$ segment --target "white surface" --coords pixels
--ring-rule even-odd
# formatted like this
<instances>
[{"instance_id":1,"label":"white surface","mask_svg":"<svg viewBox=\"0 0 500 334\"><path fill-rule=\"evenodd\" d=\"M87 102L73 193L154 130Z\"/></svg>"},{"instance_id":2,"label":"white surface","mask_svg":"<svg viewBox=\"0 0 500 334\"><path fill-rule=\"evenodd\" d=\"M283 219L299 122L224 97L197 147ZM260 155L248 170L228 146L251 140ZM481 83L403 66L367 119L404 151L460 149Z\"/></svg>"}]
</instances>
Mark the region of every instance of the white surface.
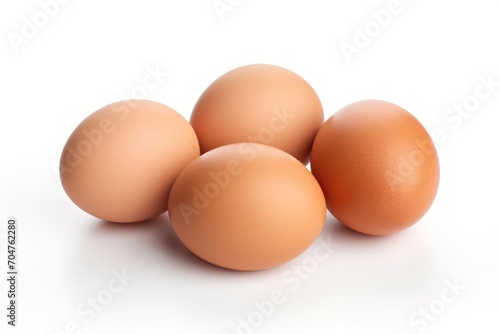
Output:
<instances>
[{"instance_id":1,"label":"white surface","mask_svg":"<svg viewBox=\"0 0 500 334\"><path fill-rule=\"evenodd\" d=\"M238 319L258 321L255 304L281 291L282 295L271 314L256 328L247 328L239 333L463 333L499 333L500 257L498 206L499 202L500 86L461 122L444 120L447 110L475 93L481 75L500 82L498 1L419 1L401 0L400 12L348 64L340 48L342 42L352 43L357 27L370 26L371 11L387 8L390 1L306 1L222 0L236 5L221 20L210 1L68 1L16 54L7 34L21 32L23 21L40 11L40 5L34 1L5 1L0 5L1 39L0 83L1 111L0 218L3 230L10 215L19 219L19 326L13 329L6 325L5 309L7 288L5 279L0 279L1 333L64 333L65 326L75 321L81 333L237 333ZM83 118L100 107L138 90L150 67L169 73L146 97L169 105L187 117L200 94L215 78L234 67L257 62L273 63L295 71L311 83L321 98L327 117L348 103L367 98L386 99L411 111L432 132L441 127L447 136L437 142L442 171L440 189L433 207L417 225L398 235L382 238L366 237L347 230L329 218L322 235L323 242L333 241L337 246L332 254L319 250L320 240L299 258L272 270L244 273L222 270L197 259L181 246L169 228L166 215L148 223L122 226L103 223L79 210L64 194L55 169L66 138ZM123 269L135 278L93 319L76 311L90 297L103 296L114 273ZM427 321L417 313L430 306L440 314ZM304 263L312 272L300 277L288 271ZM450 281L466 287L455 295L445 290ZM4 273L6 242L1 239L0 263ZM321 254L321 263L314 259L314 254Z\"/></svg>"}]
</instances>

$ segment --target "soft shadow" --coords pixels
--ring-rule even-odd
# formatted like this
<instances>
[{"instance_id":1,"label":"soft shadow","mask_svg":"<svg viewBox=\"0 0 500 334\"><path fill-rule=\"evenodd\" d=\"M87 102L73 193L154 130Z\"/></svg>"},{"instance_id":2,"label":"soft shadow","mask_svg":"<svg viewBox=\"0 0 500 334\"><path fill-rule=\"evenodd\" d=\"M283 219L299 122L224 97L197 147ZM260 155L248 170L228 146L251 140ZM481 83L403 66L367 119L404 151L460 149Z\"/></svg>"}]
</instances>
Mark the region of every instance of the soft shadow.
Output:
<instances>
[{"instance_id":1,"label":"soft shadow","mask_svg":"<svg viewBox=\"0 0 500 334\"><path fill-rule=\"evenodd\" d=\"M203 270L204 272L221 273L228 275L239 275L249 272L233 270L217 266L206 261L200 258L185 247L176 235L171 225L167 212L152 219L136 223L116 223L107 221L99 220L95 226L93 233L100 235L110 234L115 236L132 234L136 235L141 247L149 247L153 251L163 255L170 262L175 262L183 266L189 267L196 270Z\"/></svg>"},{"instance_id":2,"label":"soft shadow","mask_svg":"<svg viewBox=\"0 0 500 334\"><path fill-rule=\"evenodd\" d=\"M335 217L329 215L326 221L325 227L327 231L333 235L336 241L336 242L344 244L363 245L369 245L388 242L386 240L394 237L394 235L382 236L377 236L364 234L351 229L338 221Z\"/></svg>"},{"instance_id":3,"label":"soft shadow","mask_svg":"<svg viewBox=\"0 0 500 334\"><path fill-rule=\"evenodd\" d=\"M431 251L428 246L429 240L429 235L414 227L412 227L394 234L385 236L375 236L363 234L348 228L333 217L329 215L325 228L327 233L331 235L333 240L342 247L344 259L354 260L361 266L377 266L390 272L402 270L413 273L417 268L418 274L414 273L414 276L420 276L426 273L432 273L434 269L434 260ZM404 274L394 274L398 277L406 275Z\"/></svg>"}]
</instances>

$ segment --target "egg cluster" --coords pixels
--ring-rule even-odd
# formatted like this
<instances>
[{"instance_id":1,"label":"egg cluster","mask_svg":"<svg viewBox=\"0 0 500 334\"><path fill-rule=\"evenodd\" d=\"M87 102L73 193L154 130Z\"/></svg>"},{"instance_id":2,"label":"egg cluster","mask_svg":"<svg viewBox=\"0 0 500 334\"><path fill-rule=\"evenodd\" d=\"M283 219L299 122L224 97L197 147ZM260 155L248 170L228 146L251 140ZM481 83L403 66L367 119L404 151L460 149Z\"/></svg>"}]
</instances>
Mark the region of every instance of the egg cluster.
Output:
<instances>
[{"instance_id":1,"label":"egg cluster","mask_svg":"<svg viewBox=\"0 0 500 334\"><path fill-rule=\"evenodd\" d=\"M428 133L416 118L400 107L388 102L373 100L360 101L342 108L325 122L321 102L313 88L300 76L286 69L274 65L257 64L237 68L219 77L202 94L195 106L189 122L173 109L157 102L145 100L129 100L113 103L98 110L81 122L68 139L61 155L60 174L62 185L69 198L84 211L103 220L121 223L139 222L150 219L167 211L174 231L182 243L197 256L218 266L238 270L259 270L273 267L293 259L307 249L319 235L325 223L327 208L341 223L359 232L372 235L387 235L403 230L418 221L430 207L436 195L439 181L439 163L434 145ZM305 166L311 161L311 171Z\"/></svg>"}]
</instances>

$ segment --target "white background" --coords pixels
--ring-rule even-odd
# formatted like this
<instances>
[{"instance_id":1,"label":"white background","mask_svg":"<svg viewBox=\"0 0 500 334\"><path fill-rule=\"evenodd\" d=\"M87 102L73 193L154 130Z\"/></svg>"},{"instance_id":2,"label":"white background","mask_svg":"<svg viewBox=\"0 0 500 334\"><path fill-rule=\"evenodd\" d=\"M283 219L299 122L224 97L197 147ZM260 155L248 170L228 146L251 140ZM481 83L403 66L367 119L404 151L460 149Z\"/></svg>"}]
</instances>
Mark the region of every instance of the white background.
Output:
<instances>
[{"instance_id":1,"label":"white background","mask_svg":"<svg viewBox=\"0 0 500 334\"><path fill-rule=\"evenodd\" d=\"M44 24L38 1L3 1L0 6L1 43L0 64L0 169L1 271L6 272L5 227L9 216L19 219L19 291L18 328L6 326L7 285L3 273L0 285L1 333L63 333L68 324L77 323L79 333L236 333L242 320L259 326L240 328L240 333L499 333L500 255L498 206L500 182L499 143L500 72L499 7L498 0L453 1L401 0L399 12L353 55L349 62L340 49L341 42L353 44L357 29L374 28L372 12L387 8L390 1L296 1L232 0L234 6L220 18L211 0L185 1L119 1L75 0L61 5L45 25L15 48L11 42L14 34L21 36L25 18ZM154 89L148 91L145 97L167 104L187 117L204 88L224 72L241 65L264 62L283 66L303 76L318 91L327 117L348 103L367 98L385 99L408 109L434 134L440 158L442 177L438 195L429 213L413 227L392 237L367 237L346 229L329 217L320 240L334 242L338 247L320 264L314 258L315 243L308 252L286 264L267 271L244 273L220 269L195 258L175 238L165 215L145 224L115 225L99 221L78 209L66 196L58 180L57 163L67 137L81 120L96 109L140 90L149 68L168 73ZM93 320L76 312L90 297L103 296L114 271L123 271L134 277ZM473 97L482 77L498 82L490 94L460 118L448 111L457 104L478 102ZM260 318L255 305L278 290L282 292L284 301ZM288 270L305 263L309 268L300 279ZM445 291L447 284L460 284L459 291ZM427 318L419 314L430 308Z\"/></svg>"}]
</instances>

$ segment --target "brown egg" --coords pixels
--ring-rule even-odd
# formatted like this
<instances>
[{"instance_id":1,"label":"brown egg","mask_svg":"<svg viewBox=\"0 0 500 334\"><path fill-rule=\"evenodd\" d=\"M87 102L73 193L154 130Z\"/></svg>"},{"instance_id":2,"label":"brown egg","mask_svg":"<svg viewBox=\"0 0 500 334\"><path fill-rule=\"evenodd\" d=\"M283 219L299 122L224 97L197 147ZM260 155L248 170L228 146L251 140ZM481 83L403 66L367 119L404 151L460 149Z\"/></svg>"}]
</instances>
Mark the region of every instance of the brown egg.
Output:
<instances>
[{"instance_id":1,"label":"brown egg","mask_svg":"<svg viewBox=\"0 0 500 334\"><path fill-rule=\"evenodd\" d=\"M259 270L273 267L292 259L308 248L318 236L324 224L326 216L326 205L320 186L307 168L292 156L278 149L265 145L249 143L239 143L220 147L201 156L186 167L174 183L169 202L169 215L174 231L185 246L199 257L215 265L236 270Z\"/></svg>"},{"instance_id":2,"label":"brown egg","mask_svg":"<svg viewBox=\"0 0 500 334\"><path fill-rule=\"evenodd\" d=\"M355 102L343 108L326 121L319 131L313 145L311 160L312 171L323 189L330 212L341 222L352 229L369 235L387 235L403 230L418 221L427 211L435 198L439 181L439 166L438 157L433 143L428 133L417 119L404 109L388 102L373 100Z\"/></svg>"},{"instance_id":3,"label":"brown egg","mask_svg":"<svg viewBox=\"0 0 500 334\"><path fill-rule=\"evenodd\" d=\"M160 103L146 100L129 100L111 104L96 111L79 124L66 143L60 161L60 175L63 187L70 199L83 210L92 215L101 219L116 222L135 222L150 219L166 211L170 190L176 177L187 164L199 156L199 145L194 131L189 123L182 116L172 109Z\"/></svg>"},{"instance_id":4,"label":"brown egg","mask_svg":"<svg viewBox=\"0 0 500 334\"><path fill-rule=\"evenodd\" d=\"M226 144L244 142L253 142L270 145L282 149L306 164L309 160L311 145L318 130L324 120L322 105L317 95L311 86L300 76L286 69L276 66L264 64L255 64L237 68L221 76L204 91L195 106L191 118L191 122L198 136L202 153Z\"/></svg>"}]
</instances>

